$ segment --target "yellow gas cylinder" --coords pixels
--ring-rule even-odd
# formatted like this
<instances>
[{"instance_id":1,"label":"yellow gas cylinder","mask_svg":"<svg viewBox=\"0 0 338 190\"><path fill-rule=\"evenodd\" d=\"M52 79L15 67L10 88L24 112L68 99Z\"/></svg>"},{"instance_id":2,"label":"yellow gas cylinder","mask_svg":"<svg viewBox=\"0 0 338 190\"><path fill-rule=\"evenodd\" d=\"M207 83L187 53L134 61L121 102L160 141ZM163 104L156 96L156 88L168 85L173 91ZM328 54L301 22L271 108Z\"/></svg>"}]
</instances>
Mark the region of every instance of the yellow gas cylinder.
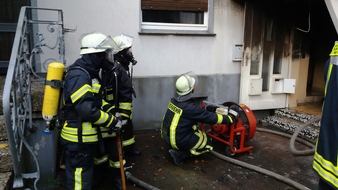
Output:
<instances>
[{"instance_id":1,"label":"yellow gas cylinder","mask_svg":"<svg viewBox=\"0 0 338 190\"><path fill-rule=\"evenodd\" d=\"M42 112L42 116L45 121L46 121L48 125L53 118L53 117L57 115L57 111L59 103L60 97L61 88L60 84L62 84L63 76L65 68L64 64L57 62L53 62L48 65L44 95Z\"/></svg>"}]
</instances>

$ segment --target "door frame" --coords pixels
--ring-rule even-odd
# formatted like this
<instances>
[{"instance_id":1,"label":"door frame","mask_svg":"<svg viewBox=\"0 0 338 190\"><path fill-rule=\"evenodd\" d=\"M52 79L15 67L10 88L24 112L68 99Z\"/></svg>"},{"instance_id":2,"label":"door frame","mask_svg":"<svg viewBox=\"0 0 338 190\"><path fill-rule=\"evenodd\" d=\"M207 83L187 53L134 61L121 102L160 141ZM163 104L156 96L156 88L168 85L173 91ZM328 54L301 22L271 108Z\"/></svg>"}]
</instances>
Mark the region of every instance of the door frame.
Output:
<instances>
[{"instance_id":1,"label":"door frame","mask_svg":"<svg viewBox=\"0 0 338 190\"><path fill-rule=\"evenodd\" d=\"M248 106L254 110L285 108L288 104L288 93L294 93L295 89L295 79L289 79L292 57L289 52L291 52L291 29L279 23L274 19L269 19L266 15L263 9L258 9L251 3L246 2L245 6L244 47L244 55L241 64L240 102ZM272 39L270 37L275 34L282 35L283 39L281 40L279 35ZM280 44L280 41L287 41L285 44ZM281 32L278 28L282 28L282 34L279 33ZM272 44L265 43L270 40ZM277 47L282 48L282 49L275 48ZM277 67L277 72L275 71Z\"/></svg>"}]
</instances>

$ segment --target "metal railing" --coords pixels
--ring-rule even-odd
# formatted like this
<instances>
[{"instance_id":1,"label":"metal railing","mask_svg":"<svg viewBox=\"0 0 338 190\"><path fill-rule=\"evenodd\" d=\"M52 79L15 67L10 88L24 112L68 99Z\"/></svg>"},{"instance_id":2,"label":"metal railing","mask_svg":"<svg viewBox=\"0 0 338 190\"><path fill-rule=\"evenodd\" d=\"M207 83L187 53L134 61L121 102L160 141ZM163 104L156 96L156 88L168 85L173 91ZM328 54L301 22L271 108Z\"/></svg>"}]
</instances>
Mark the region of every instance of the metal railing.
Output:
<instances>
[{"instance_id":1,"label":"metal railing","mask_svg":"<svg viewBox=\"0 0 338 190\"><path fill-rule=\"evenodd\" d=\"M32 179L34 182L34 187L36 190L36 185L40 177L39 161L27 139L28 132L34 132L34 126L32 116L33 113L32 108L31 85L35 82L43 82L45 79L36 73L45 73L42 68L47 68L46 64L55 61L65 63L64 48L64 39L63 14L61 10L55 9L49 9L30 7L22 7L20 13L14 41L4 87L3 96L3 112L10 151L13 164L13 188L19 188L24 186L24 179ZM23 164L24 160L23 156L24 152L32 157L35 165L33 171L25 171ZM57 54L58 58L52 58ZM45 43L46 39L51 40ZM55 42L49 45L50 41ZM48 50L47 54L43 52ZM52 55L52 57L47 56Z\"/></svg>"}]
</instances>

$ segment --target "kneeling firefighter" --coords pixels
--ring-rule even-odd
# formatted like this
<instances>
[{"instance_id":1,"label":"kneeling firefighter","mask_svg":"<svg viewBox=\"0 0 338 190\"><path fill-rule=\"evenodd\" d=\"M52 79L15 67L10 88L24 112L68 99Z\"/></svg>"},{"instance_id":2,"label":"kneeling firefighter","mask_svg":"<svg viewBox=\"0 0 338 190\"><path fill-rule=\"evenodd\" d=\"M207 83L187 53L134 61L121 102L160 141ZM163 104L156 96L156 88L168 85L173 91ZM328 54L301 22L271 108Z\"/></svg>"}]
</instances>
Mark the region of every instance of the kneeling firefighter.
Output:
<instances>
[{"instance_id":1,"label":"kneeling firefighter","mask_svg":"<svg viewBox=\"0 0 338 190\"><path fill-rule=\"evenodd\" d=\"M132 82L133 72L133 67L137 62L134 58L132 52L132 47L133 37L126 35L122 34L113 38L113 39L117 46L116 54L114 54L116 76L115 76L108 72L102 72L102 83L104 90L103 91L104 98L107 102L116 106L112 113L117 113L121 114L122 120L127 121L123 128L122 135L122 143L125 156L137 156L141 154L141 152L135 148L135 143L134 128L132 120L133 116L133 105L132 107L133 96L136 97Z\"/></svg>"},{"instance_id":2,"label":"kneeling firefighter","mask_svg":"<svg viewBox=\"0 0 338 190\"><path fill-rule=\"evenodd\" d=\"M98 125L117 132L122 127L121 121L112 114L102 109L102 100L95 91L95 81L99 79L99 73L100 69L104 70L110 68L105 64L107 59L111 59L112 51L115 47L111 37L105 35L100 33L91 33L83 37L81 41L81 53L82 57L78 59L70 66L66 69L66 73L64 81L63 98L63 107L64 123L61 132L61 143L64 147L66 168L66 185L67 189L74 189L91 190L93 185L94 155L95 151L100 138L98 131Z\"/></svg>"},{"instance_id":3,"label":"kneeling firefighter","mask_svg":"<svg viewBox=\"0 0 338 190\"><path fill-rule=\"evenodd\" d=\"M197 123L216 124L231 124L235 121L238 114L235 110L229 110L229 115L223 115L208 111L195 103L194 99L192 96L195 86L197 83L197 77L191 72L181 75L176 82L176 95L169 101L168 108L163 119L161 130L161 135L164 140L171 148L168 152L176 165L181 165L187 159L193 155L199 155L203 153L208 152L213 149L210 139L207 137L206 133L197 128Z\"/></svg>"}]
</instances>

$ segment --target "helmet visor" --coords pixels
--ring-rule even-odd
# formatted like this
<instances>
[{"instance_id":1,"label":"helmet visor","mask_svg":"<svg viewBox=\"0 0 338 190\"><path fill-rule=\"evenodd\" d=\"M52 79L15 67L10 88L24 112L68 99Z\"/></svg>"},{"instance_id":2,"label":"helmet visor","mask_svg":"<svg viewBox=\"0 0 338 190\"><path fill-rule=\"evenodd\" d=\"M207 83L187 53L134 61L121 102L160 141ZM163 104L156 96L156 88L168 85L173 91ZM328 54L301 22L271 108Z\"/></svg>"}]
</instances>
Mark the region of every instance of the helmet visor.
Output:
<instances>
[{"instance_id":1,"label":"helmet visor","mask_svg":"<svg viewBox=\"0 0 338 190\"><path fill-rule=\"evenodd\" d=\"M117 52L118 54L118 52L131 47L133 42L133 37L125 34L122 34L113 38L118 47L116 54ZM115 50L113 51L115 52Z\"/></svg>"},{"instance_id":2,"label":"helmet visor","mask_svg":"<svg viewBox=\"0 0 338 190\"><path fill-rule=\"evenodd\" d=\"M185 76L187 80L189 83L189 88L195 88L193 87L197 86L198 82L198 78L196 74L192 71L190 71L188 72L183 74L180 76Z\"/></svg>"},{"instance_id":3,"label":"helmet visor","mask_svg":"<svg viewBox=\"0 0 338 190\"><path fill-rule=\"evenodd\" d=\"M93 48L97 49L101 49L112 50L114 54L116 50L117 52L118 47L117 45L111 37L112 36L109 36L103 40L100 44Z\"/></svg>"},{"instance_id":4,"label":"helmet visor","mask_svg":"<svg viewBox=\"0 0 338 190\"><path fill-rule=\"evenodd\" d=\"M127 46L131 47L133 42L133 37L129 36L125 34L121 34L121 42L122 40L125 44Z\"/></svg>"}]
</instances>

